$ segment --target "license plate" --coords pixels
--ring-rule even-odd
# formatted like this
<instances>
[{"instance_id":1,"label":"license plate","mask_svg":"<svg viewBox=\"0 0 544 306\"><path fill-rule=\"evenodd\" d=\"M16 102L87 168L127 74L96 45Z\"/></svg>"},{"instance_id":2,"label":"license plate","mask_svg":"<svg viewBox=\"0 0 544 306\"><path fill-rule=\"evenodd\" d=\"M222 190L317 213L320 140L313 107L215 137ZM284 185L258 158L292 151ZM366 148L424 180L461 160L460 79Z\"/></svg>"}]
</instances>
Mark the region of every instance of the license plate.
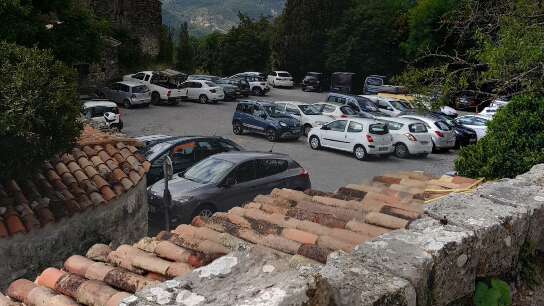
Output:
<instances>
[{"instance_id":1,"label":"license plate","mask_svg":"<svg viewBox=\"0 0 544 306\"><path fill-rule=\"evenodd\" d=\"M389 148L387 147L380 147L379 150L380 152L384 152L389 150Z\"/></svg>"},{"instance_id":2,"label":"license plate","mask_svg":"<svg viewBox=\"0 0 544 306\"><path fill-rule=\"evenodd\" d=\"M428 141L421 141L421 144L426 145L430 144L429 143Z\"/></svg>"}]
</instances>

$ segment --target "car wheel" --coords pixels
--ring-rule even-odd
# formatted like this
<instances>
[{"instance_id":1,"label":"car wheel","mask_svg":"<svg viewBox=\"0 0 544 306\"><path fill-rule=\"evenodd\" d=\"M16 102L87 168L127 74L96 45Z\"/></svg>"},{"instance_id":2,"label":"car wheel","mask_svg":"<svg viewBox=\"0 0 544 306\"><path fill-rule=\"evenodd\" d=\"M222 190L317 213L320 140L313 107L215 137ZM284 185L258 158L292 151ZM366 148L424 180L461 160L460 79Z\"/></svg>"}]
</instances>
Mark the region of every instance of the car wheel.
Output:
<instances>
[{"instance_id":1,"label":"car wheel","mask_svg":"<svg viewBox=\"0 0 544 306\"><path fill-rule=\"evenodd\" d=\"M266 138L271 142L276 142L278 139L278 137L275 130L271 129L267 129L266 132Z\"/></svg>"},{"instance_id":2,"label":"car wheel","mask_svg":"<svg viewBox=\"0 0 544 306\"><path fill-rule=\"evenodd\" d=\"M161 104L160 103L160 96L157 92L153 92L151 98L151 103L155 105Z\"/></svg>"},{"instance_id":3,"label":"car wheel","mask_svg":"<svg viewBox=\"0 0 544 306\"><path fill-rule=\"evenodd\" d=\"M198 216L205 218L209 218L213 216L213 215L216 211L215 207L214 207L211 205L206 204L199 206L195 211L193 215L193 219L194 218Z\"/></svg>"},{"instance_id":4,"label":"car wheel","mask_svg":"<svg viewBox=\"0 0 544 306\"><path fill-rule=\"evenodd\" d=\"M303 133L304 131L304 136L308 136L308 135L310 132L312 128L312 126L310 125L305 125L304 128Z\"/></svg>"},{"instance_id":5,"label":"car wheel","mask_svg":"<svg viewBox=\"0 0 544 306\"><path fill-rule=\"evenodd\" d=\"M132 104L131 104L130 100L126 99L123 102L123 106L128 109L132 108Z\"/></svg>"},{"instance_id":6,"label":"car wheel","mask_svg":"<svg viewBox=\"0 0 544 306\"><path fill-rule=\"evenodd\" d=\"M237 122L233 124L233 133L236 135L242 135L243 133L243 129L242 125L238 122Z\"/></svg>"},{"instance_id":7,"label":"car wheel","mask_svg":"<svg viewBox=\"0 0 544 306\"><path fill-rule=\"evenodd\" d=\"M310 147L314 150L319 150L321 147L319 138L316 136L312 136L310 139L309 144L310 142Z\"/></svg>"},{"instance_id":8,"label":"car wheel","mask_svg":"<svg viewBox=\"0 0 544 306\"><path fill-rule=\"evenodd\" d=\"M360 145L358 145L354 148L354 152L353 153L355 158L358 160L362 161L367 159L367 153L364 147Z\"/></svg>"},{"instance_id":9,"label":"car wheel","mask_svg":"<svg viewBox=\"0 0 544 306\"><path fill-rule=\"evenodd\" d=\"M201 95L199 98L199 102L202 104L207 104L208 102L208 97L205 95Z\"/></svg>"},{"instance_id":10,"label":"car wheel","mask_svg":"<svg viewBox=\"0 0 544 306\"><path fill-rule=\"evenodd\" d=\"M252 90L253 95L256 96L264 96L264 91L259 87L254 87Z\"/></svg>"},{"instance_id":11,"label":"car wheel","mask_svg":"<svg viewBox=\"0 0 544 306\"><path fill-rule=\"evenodd\" d=\"M409 155L409 151L406 145L401 143L400 143L395 146L395 150L394 152L396 157L401 158L407 158Z\"/></svg>"}]
</instances>

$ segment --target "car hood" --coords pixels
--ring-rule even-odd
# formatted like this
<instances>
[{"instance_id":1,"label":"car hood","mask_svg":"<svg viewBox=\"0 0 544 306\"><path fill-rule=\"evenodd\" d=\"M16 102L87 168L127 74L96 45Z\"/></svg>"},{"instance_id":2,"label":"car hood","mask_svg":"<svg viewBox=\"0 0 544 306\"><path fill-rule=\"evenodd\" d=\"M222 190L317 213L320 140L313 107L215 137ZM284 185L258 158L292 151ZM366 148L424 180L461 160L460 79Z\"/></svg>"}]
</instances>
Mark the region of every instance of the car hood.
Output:
<instances>
[{"instance_id":1,"label":"car hood","mask_svg":"<svg viewBox=\"0 0 544 306\"><path fill-rule=\"evenodd\" d=\"M189 196L196 191L209 185L202 184L188 180L184 178L174 175L173 179L169 181L169 189L173 200L186 196ZM151 188L151 192L157 195L162 196L164 191L164 178L154 184Z\"/></svg>"}]
</instances>

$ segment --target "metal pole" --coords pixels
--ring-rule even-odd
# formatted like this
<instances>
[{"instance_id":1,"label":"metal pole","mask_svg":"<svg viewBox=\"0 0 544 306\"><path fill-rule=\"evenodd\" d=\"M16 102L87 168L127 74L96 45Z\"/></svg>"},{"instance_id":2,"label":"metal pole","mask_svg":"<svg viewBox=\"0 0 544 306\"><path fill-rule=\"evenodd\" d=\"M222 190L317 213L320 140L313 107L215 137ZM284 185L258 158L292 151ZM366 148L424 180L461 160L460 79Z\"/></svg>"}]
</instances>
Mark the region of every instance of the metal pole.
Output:
<instances>
[{"instance_id":1,"label":"metal pole","mask_svg":"<svg viewBox=\"0 0 544 306\"><path fill-rule=\"evenodd\" d=\"M168 155L163 163L164 180L163 209L164 209L165 225L165 230L170 232L170 215L169 210L172 201L171 194L169 190L169 181L172 177L173 173L173 168L171 159Z\"/></svg>"}]
</instances>

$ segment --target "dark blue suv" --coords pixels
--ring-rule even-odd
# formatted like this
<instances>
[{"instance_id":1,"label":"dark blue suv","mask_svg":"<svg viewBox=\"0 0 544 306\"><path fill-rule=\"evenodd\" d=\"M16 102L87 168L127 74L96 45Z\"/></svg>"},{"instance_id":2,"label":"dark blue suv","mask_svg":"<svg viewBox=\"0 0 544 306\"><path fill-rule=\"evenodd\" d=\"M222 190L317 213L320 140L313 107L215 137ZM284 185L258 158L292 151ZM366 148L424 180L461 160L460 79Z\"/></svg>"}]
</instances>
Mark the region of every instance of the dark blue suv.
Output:
<instances>
[{"instance_id":1,"label":"dark blue suv","mask_svg":"<svg viewBox=\"0 0 544 306\"><path fill-rule=\"evenodd\" d=\"M273 104L269 102L253 101L243 101L238 104L232 121L234 134L241 135L246 131L265 135L269 141L274 142L283 139L298 139L302 134L302 130L300 121L291 117L287 114L281 111Z\"/></svg>"}]
</instances>

